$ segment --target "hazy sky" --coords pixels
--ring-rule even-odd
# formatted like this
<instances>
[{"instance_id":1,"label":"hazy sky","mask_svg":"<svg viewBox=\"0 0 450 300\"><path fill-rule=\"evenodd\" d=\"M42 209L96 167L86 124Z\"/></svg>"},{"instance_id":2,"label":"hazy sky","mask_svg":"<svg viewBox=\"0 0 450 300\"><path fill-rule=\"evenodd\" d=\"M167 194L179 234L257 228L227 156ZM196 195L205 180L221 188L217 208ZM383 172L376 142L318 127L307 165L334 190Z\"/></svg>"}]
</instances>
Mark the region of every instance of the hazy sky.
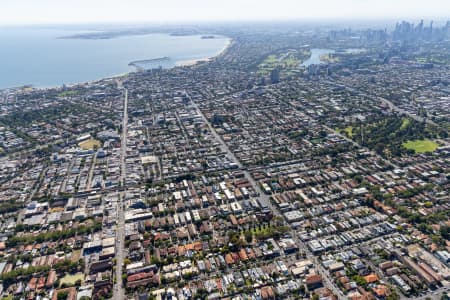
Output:
<instances>
[{"instance_id":1,"label":"hazy sky","mask_svg":"<svg viewBox=\"0 0 450 300\"><path fill-rule=\"evenodd\" d=\"M197 21L216 21L280 19L288 20L297 19L302 20L311 19L382 18L396 19L411 18L443 18L450 17L450 0L0 0L0 24L49 24L131 22L174 22Z\"/></svg>"}]
</instances>

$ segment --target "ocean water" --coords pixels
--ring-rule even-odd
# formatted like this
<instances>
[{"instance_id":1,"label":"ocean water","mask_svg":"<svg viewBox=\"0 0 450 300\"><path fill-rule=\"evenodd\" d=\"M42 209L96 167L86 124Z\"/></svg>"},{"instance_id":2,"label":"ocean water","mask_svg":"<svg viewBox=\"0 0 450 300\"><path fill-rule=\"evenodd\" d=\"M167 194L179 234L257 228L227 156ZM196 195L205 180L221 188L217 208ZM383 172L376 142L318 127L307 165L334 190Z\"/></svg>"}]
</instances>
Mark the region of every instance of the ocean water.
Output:
<instances>
[{"instance_id":1,"label":"ocean water","mask_svg":"<svg viewBox=\"0 0 450 300\"><path fill-rule=\"evenodd\" d=\"M202 39L200 35L186 36L173 36L166 34L155 34L124 36L107 39L60 39L63 37L79 33L72 30L43 29L33 28L0 28L0 89L28 85L32 85L36 87L49 87L90 81L134 71L134 67L127 65L132 61L153 59L167 56L171 59L160 64L164 67L173 67L179 62L215 56L222 51L229 40L223 36L212 39Z\"/></svg>"}]
</instances>

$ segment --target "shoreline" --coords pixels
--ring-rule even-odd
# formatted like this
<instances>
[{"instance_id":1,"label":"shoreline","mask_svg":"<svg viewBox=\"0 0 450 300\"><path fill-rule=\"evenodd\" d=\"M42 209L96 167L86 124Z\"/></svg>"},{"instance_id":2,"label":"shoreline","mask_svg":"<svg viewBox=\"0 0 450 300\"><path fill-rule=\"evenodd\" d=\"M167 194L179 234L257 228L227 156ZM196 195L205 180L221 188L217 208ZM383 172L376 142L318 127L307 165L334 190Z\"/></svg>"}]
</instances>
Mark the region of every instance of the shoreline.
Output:
<instances>
[{"instance_id":1,"label":"shoreline","mask_svg":"<svg viewBox=\"0 0 450 300\"><path fill-rule=\"evenodd\" d=\"M208 62L214 59L219 57L225 53L228 48L232 45L233 41L231 38L227 38L227 41L223 48L215 55L213 56L195 59L178 61L175 62L175 67L184 67L193 66L200 63L204 62Z\"/></svg>"},{"instance_id":2,"label":"shoreline","mask_svg":"<svg viewBox=\"0 0 450 300\"><path fill-rule=\"evenodd\" d=\"M107 76L97 79L77 82L75 83L59 84L52 86L35 86L31 84L25 84L21 86L0 88L0 92L9 92L21 90L28 88L34 90L42 90L59 89L65 86L69 88L74 87L80 85L91 84L102 81L102 80L115 79L127 76L132 73L139 72L135 70L130 70L123 73ZM171 69L179 67L190 67L202 62L207 62L219 57L232 45L233 39L226 36L222 36L227 39L227 41L224 46L217 54L212 56L195 59L176 61L173 67L165 68L166 69Z\"/></svg>"}]
</instances>

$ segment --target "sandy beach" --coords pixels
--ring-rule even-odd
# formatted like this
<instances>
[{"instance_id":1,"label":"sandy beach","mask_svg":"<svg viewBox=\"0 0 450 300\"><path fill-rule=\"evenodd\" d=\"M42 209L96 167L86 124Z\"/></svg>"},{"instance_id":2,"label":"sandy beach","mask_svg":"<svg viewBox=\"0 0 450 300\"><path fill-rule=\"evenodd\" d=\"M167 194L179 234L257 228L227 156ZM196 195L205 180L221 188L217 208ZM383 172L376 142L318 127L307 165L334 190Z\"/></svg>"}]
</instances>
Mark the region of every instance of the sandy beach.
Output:
<instances>
[{"instance_id":1,"label":"sandy beach","mask_svg":"<svg viewBox=\"0 0 450 300\"><path fill-rule=\"evenodd\" d=\"M176 62L176 66L192 66L201 62L206 62L211 60L223 54L228 48L232 43L232 39L230 38L229 38L226 43L225 45L219 53L217 53L217 55L211 57L195 59L190 60L178 61Z\"/></svg>"}]
</instances>

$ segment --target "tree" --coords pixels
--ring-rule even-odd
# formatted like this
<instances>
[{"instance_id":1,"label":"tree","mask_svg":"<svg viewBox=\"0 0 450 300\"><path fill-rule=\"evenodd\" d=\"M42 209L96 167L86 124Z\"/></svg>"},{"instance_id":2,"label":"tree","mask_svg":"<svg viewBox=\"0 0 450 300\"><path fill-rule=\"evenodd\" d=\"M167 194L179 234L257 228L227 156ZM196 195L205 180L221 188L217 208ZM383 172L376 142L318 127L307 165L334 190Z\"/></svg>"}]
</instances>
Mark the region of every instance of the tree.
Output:
<instances>
[{"instance_id":1,"label":"tree","mask_svg":"<svg viewBox=\"0 0 450 300\"><path fill-rule=\"evenodd\" d=\"M55 288L59 287L60 285L60 279L56 279L58 280L54 281L53 286Z\"/></svg>"},{"instance_id":2,"label":"tree","mask_svg":"<svg viewBox=\"0 0 450 300\"><path fill-rule=\"evenodd\" d=\"M124 260L124 264L125 266L131 263L131 260L129 258L125 258Z\"/></svg>"},{"instance_id":3,"label":"tree","mask_svg":"<svg viewBox=\"0 0 450 300\"><path fill-rule=\"evenodd\" d=\"M209 293L205 290L207 289L200 288L198 289L197 290L197 291L195 299L202 299L202 300L207 298L208 294Z\"/></svg>"},{"instance_id":4,"label":"tree","mask_svg":"<svg viewBox=\"0 0 450 300\"><path fill-rule=\"evenodd\" d=\"M246 231L245 234L245 239L247 243L251 243L253 238L253 235L251 231Z\"/></svg>"},{"instance_id":5,"label":"tree","mask_svg":"<svg viewBox=\"0 0 450 300\"><path fill-rule=\"evenodd\" d=\"M57 297L58 300L66 300L68 298L69 292L70 291L65 290L63 291L58 292Z\"/></svg>"},{"instance_id":6,"label":"tree","mask_svg":"<svg viewBox=\"0 0 450 300\"><path fill-rule=\"evenodd\" d=\"M430 201L426 201L424 204L424 207L429 208L431 208L433 205L434 204Z\"/></svg>"},{"instance_id":7,"label":"tree","mask_svg":"<svg viewBox=\"0 0 450 300\"><path fill-rule=\"evenodd\" d=\"M300 285L299 290L301 293L302 294L304 294L306 290L305 285L301 284L303 285Z\"/></svg>"},{"instance_id":8,"label":"tree","mask_svg":"<svg viewBox=\"0 0 450 300\"><path fill-rule=\"evenodd\" d=\"M395 292L397 291L390 289L392 290L391 294L387 296L386 300L396 300L400 299L399 295Z\"/></svg>"},{"instance_id":9,"label":"tree","mask_svg":"<svg viewBox=\"0 0 450 300\"><path fill-rule=\"evenodd\" d=\"M443 238L447 240L450 240L450 226L449 226L444 225L440 227L440 233Z\"/></svg>"}]
</instances>

